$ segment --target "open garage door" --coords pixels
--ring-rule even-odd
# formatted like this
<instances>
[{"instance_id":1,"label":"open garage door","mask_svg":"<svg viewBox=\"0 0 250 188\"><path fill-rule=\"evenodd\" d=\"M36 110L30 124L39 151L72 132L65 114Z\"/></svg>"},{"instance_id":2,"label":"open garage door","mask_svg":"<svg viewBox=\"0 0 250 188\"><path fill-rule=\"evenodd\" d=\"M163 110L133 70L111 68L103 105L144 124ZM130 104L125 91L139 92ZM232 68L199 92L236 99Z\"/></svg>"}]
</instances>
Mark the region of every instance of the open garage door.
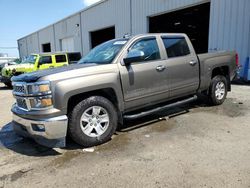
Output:
<instances>
[{"instance_id":1,"label":"open garage door","mask_svg":"<svg viewBox=\"0 0 250 188\"><path fill-rule=\"evenodd\" d=\"M199 5L168 13L152 17L149 18L149 33L186 33L190 38L197 53L204 53L208 52L209 29L210 7L210 3L206 3Z\"/></svg>"},{"instance_id":2,"label":"open garage door","mask_svg":"<svg viewBox=\"0 0 250 188\"><path fill-rule=\"evenodd\" d=\"M42 52L51 52L51 43L45 43L47 44L42 44Z\"/></svg>"},{"instance_id":3,"label":"open garage door","mask_svg":"<svg viewBox=\"0 0 250 188\"><path fill-rule=\"evenodd\" d=\"M97 31L91 32L90 31L91 41L91 47L93 48L98 45L104 42L115 38L115 27L111 27L103 29Z\"/></svg>"}]
</instances>

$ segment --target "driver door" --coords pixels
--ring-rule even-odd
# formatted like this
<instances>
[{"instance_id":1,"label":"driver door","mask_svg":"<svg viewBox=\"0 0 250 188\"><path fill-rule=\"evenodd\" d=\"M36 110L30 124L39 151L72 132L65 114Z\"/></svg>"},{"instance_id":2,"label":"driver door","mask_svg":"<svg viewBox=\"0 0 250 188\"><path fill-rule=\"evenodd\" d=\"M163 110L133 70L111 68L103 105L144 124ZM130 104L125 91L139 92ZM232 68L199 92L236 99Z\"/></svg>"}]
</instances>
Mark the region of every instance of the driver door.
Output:
<instances>
[{"instance_id":1,"label":"driver door","mask_svg":"<svg viewBox=\"0 0 250 188\"><path fill-rule=\"evenodd\" d=\"M167 78L166 62L163 58L158 44L159 44L157 37L144 37L134 42L129 48L128 53L125 57L129 56L129 53L135 50L143 53L144 57L141 61L137 62L133 62L125 66L121 66L120 71L121 75L121 79L124 95L125 104L127 109L131 109L155 103L169 97L169 86Z\"/></svg>"}]
</instances>

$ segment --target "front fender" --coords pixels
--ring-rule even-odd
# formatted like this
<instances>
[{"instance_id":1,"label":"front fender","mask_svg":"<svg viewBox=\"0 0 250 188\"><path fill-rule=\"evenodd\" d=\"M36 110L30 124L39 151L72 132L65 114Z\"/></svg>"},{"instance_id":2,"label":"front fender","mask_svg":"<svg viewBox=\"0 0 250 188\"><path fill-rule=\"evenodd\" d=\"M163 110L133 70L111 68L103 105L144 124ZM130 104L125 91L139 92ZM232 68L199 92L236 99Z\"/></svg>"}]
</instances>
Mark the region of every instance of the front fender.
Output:
<instances>
[{"instance_id":1,"label":"front fender","mask_svg":"<svg viewBox=\"0 0 250 188\"><path fill-rule=\"evenodd\" d=\"M118 106L119 110L124 111L123 95L120 82L119 75L116 73L102 73L104 74L92 75L68 79L67 80L59 81L55 86L54 96L52 97L56 100L54 100L54 104L55 108L59 109L65 114L67 113L68 103L69 99L73 96L80 94L85 94L83 93L110 88L113 89L116 95L118 103Z\"/></svg>"}]
</instances>

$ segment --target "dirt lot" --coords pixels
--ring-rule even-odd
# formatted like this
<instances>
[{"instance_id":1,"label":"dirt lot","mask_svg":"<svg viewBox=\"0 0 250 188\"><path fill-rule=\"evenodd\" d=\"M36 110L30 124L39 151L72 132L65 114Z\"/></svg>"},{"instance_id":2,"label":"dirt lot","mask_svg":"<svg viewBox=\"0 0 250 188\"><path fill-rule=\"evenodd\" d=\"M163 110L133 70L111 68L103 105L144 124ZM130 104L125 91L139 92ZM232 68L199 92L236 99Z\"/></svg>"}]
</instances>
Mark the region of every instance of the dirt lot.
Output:
<instances>
[{"instance_id":1,"label":"dirt lot","mask_svg":"<svg viewBox=\"0 0 250 188\"><path fill-rule=\"evenodd\" d=\"M222 106L214 107L208 107L200 102L178 109L174 112L166 113L171 118L159 119L160 115L149 119L138 120L137 122L127 122L125 128L118 132L109 143L94 148L93 152L86 152L78 146L70 142L68 147L63 149L49 149L42 147L30 140L20 138L12 132L10 108L13 102L11 91L0 85L0 187L107 187L174 187L178 188L183 187L250 187L250 86L233 85L233 92L229 94L228 98Z\"/></svg>"}]
</instances>

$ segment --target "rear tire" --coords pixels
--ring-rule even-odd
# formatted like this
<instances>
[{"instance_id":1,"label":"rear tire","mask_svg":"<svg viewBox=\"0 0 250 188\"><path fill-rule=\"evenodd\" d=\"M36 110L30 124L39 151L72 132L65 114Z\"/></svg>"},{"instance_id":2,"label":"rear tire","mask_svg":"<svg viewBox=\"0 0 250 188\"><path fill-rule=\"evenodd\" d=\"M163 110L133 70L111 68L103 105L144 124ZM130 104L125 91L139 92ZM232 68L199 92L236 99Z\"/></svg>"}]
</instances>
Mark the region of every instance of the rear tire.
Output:
<instances>
[{"instance_id":1,"label":"rear tire","mask_svg":"<svg viewBox=\"0 0 250 188\"><path fill-rule=\"evenodd\" d=\"M225 77L221 75L218 75L213 78L210 85L209 92L210 103L213 105L220 105L225 101L227 94L227 81Z\"/></svg>"},{"instance_id":2,"label":"rear tire","mask_svg":"<svg viewBox=\"0 0 250 188\"><path fill-rule=\"evenodd\" d=\"M86 147L90 147L98 145L109 141L116 130L118 122L117 114L116 109L112 103L107 99L103 97L99 96L94 96L83 100L74 107L72 111L69 115L69 125L68 132L71 137L74 141L82 146Z\"/></svg>"}]
</instances>

